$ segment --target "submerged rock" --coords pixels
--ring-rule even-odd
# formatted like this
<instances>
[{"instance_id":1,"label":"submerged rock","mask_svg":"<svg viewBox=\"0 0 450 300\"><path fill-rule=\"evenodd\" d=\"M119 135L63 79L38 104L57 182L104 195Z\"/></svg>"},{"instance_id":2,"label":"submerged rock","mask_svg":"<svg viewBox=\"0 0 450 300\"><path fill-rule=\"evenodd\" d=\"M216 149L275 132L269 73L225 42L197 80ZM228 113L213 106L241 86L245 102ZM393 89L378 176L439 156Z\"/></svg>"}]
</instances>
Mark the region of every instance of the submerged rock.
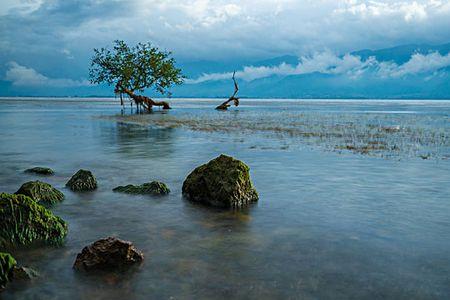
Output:
<instances>
[{"instance_id":1,"label":"submerged rock","mask_svg":"<svg viewBox=\"0 0 450 300\"><path fill-rule=\"evenodd\" d=\"M77 173L72 176L70 180L66 183L66 186L70 188L73 191L88 191L93 190L97 188L97 182L94 176L91 172L92 171L80 169Z\"/></svg>"},{"instance_id":2,"label":"submerged rock","mask_svg":"<svg viewBox=\"0 0 450 300\"><path fill-rule=\"evenodd\" d=\"M29 197L38 202L41 202L47 204L54 204L60 202L64 199L64 194L49 184L44 182L38 181L31 181L23 184L20 188L15 194L22 194Z\"/></svg>"},{"instance_id":3,"label":"submerged rock","mask_svg":"<svg viewBox=\"0 0 450 300\"><path fill-rule=\"evenodd\" d=\"M68 228L67 223L47 209L29 197L21 194L17 195L0 193L0 246L9 245L28 245L34 243L43 243L47 244L58 245L62 243L67 234Z\"/></svg>"},{"instance_id":4,"label":"submerged rock","mask_svg":"<svg viewBox=\"0 0 450 300\"><path fill-rule=\"evenodd\" d=\"M24 171L28 173L33 173L43 175L53 175L54 173L54 172L51 168L43 167L35 167L31 168Z\"/></svg>"},{"instance_id":5,"label":"submerged rock","mask_svg":"<svg viewBox=\"0 0 450 300\"><path fill-rule=\"evenodd\" d=\"M28 267L15 267L13 271L13 276L12 276L14 280L31 280L39 276L39 273L33 269Z\"/></svg>"},{"instance_id":6,"label":"submerged rock","mask_svg":"<svg viewBox=\"0 0 450 300\"><path fill-rule=\"evenodd\" d=\"M7 283L11 280L13 276L13 272L16 265L16 261L10 254L6 253L0 252L0 291L4 289L5 288Z\"/></svg>"},{"instance_id":7,"label":"submerged rock","mask_svg":"<svg viewBox=\"0 0 450 300\"><path fill-rule=\"evenodd\" d=\"M167 186L167 185L161 182L155 181L153 181L149 183L145 183L141 185L133 185L119 186L113 189L113 191L118 192L132 194L146 194L161 195L165 195L170 193L170 189Z\"/></svg>"},{"instance_id":8,"label":"submerged rock","mask_svg":"<svg viewBox=\"0 0 450 300\"><path fill-rule=\"evenodd\" d=\"M250 179L249 167L243 162L226 155L220 155L220 156L197 168L188 175L183 184L182 191L184 196L189 200L218 207L242 207L258 200L258 195Z\"/></svg>"},{"instance_id":9,"label":"submerged rock","mask_svg":"<svg viewBox=\"0 0 450 300\"><path fill-rule=\"evenodd\" d=\"M90 271L101 270L121 270L134 264L142 261L144 257L142 253L136 249L131 242L118 239L114 237L109 237L107 238L101 239L86 247L77 256L73 267L78 270Z\"/></svg>"}]
</instances>

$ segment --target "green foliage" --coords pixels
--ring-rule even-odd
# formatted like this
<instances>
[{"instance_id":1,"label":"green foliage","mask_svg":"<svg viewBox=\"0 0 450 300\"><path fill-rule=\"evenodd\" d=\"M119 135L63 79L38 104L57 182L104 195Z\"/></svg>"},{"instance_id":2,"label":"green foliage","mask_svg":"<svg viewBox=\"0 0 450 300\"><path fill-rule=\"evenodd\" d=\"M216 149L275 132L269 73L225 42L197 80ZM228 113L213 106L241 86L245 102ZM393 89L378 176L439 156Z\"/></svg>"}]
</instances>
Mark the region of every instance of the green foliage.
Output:
<instances>
[{"instance_id":1,"label":"green foliage","mask_svg":"<svg viewBox=\"0 0 450 300\"><path fill-rule=\"evenodd\" d=\"M67 234L68 228L67 223L47 209L32 199L24 195L15 195L4 193L0 193L0 246L28 245L34 243L39 242L47 244L57 245L62 243Z\"/></svg>"},{"instance_id":2,"label":"green foliage","mask_svg":"<svg viewBox=\"0 0 450 300\"><path fill-rule=\"evenodd\" d=\"M16 261L10 254L6 253L0 252L0 291L2 290L11 279L13 274L14 267L17 265Z\"/></svg>"},{"instance_id":3,"label":"green foliage","mask_svg":"<svg viewBox=\"0 0 450 300\"><path fill-rule=\"evenodd\" d=\"M172 53L161 51L149 43L145 44L139 43L133 47L128 46L124 41L116 40L112 51L106 48L94 49L94 55L91 62L91 67L89 73L91 83L96 84L105 83L116 86L116 92L121 92L124 88L133 91L138 91L142 92L147 88L155 88L160 94L169 94L168 89L175 84L181 84L184 78L181 73L181 70L175 67L175 60L170 57Z\"/></svg>"}]
</instances>

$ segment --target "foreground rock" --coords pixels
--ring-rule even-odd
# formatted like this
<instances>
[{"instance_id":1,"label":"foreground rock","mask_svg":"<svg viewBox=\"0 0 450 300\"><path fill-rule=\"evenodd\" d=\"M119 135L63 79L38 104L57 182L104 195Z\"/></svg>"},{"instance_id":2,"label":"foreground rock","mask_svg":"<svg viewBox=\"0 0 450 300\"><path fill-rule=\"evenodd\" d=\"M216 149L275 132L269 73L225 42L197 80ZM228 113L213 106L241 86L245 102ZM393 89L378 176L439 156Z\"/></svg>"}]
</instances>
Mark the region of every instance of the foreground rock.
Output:
<instances>
[{"instance_id":1,"label":"foreground rock","mask_svg":"<svg viewBox=\"0 0 450 300\"><path fill-rule=\"evenodd\" d=\"M30 280L38 276L38 273L34 270L30 268L26 267L18 267L15 259L8 253L4 253L0 252L0 291L4 290L7 283L12 281L23 280Z\"/></svg>"},{"instance_id":2,"label":"foreground rock","mask_svg":"<svg viewBox=\"0 0 450 300\"><path fill-rule=\"evenodd\" d=\"M58 245L62 243L67 234L68 228L67 223L47 209L29 197L21 194L17 195L0 193L0 247L7 245L13 246L18 245L28 245L34 243L41 243L54 245Z\"/></svg>"},{"instance_id":3,"label":"foreground rock","mask_svg":"<svg viewBox=\"0 0 450 300\"><path fill-rule=\"evenodd\" d=\"M25 170L26 173L33 173L43 175L53 175L54 173L54 172L51 168L43 167L35 167Z\"/></svg>"},{"instance_id":4,"label":"foreground rock","mask_svg":"<svg viewBox=\"0 0 450 300\"><path fill-rule=\"evenodd\" d=\"M149 183L145 183L141 185L133 185L119 186L113 189L113 191L118 192L132 194L144 194L161 195L165 195L170 193L170 189L167 186L167 185L161 182L155 181L153 181Z\"/></svg>"},{"instance_id":5,"label":"foreground rock","mask_svg":"<svg viewBox=\"0 0 450 300\"><path fill-rule=\"evenodd\" d=\"M226 155L220 155L220 156L197 168L189 174L183 184L182 190L184 197L189 200L218 207L233 208L242 207L258 200L258 195L250 179L249 167L243 162Z\"/></svg>"},{"instance_id":6,"label":"foreground rock","mask_svg":"<svg viewBox=\"0 0 450 300\"><path fill-rule=\"evenodd\" d=\"M33 269L28 267L15 267L13 271L13 279L16 280L31 280L39 276L39 273Z\"/></svg>"},{"instance_id":7,"label":"foreground rock","mask_svg":"<svg viewBox=\"0 0 450 300\"><path fill-rule=\"evenodd\" d=\"M131 242L118 239L114 237L109 237L107 238L98 240L92 244L83 248L82 252L78 254L73 267L78 270L90 271L101 270L122 270L134 264L142 261L144 257L142 253L136 249Z\"/></svg>"},{"instance_id":8,"label":"foreground rock","mask_svg":"<svg viewBox=\"0 0 450 300\"><path fill-rule=\"evenodd\" d=\"M15 259L9 254L0 252L0 291L4 289L5 288L7 283L11 280L13 276L13 272L16 265L17 264Z\"/></svg>"},{"instance_id":9,"label":"foreground rock","mask_svg":"<svg viewBox=\"0 0 450 300\"><path fill-rule=\"evenodd\" d=\"M64 199L64 194L49 184L44 182L38 181L31 181L23 184L20 188L15 194L21 194L29 197L38 202L46 204L54 204L60 202Z\"/></svg>"},{"instance_id":10,"label":"foreground rock","mask_svg":"<svg viewBox=\"0 0 450 300\"><path fill-rule=\"evenodd\" d=\"M80 169L77 173L72 176L70 180L66 183L66 186L70 188L73 191L88 191L93 190L97 188L97 182L93 174L88 170L86 170Z\"/></svg>"}]
</instances>

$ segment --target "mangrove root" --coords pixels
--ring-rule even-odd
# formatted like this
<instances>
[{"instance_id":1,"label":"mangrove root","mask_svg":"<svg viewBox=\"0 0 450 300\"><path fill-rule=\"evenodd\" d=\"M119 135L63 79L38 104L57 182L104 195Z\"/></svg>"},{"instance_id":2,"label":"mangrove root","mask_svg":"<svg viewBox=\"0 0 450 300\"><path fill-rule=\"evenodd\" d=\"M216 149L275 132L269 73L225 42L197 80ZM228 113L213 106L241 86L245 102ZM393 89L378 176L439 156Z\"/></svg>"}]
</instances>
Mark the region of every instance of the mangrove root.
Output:
<instances>
[{"instance_id":1,"label":"mangrove root","mask_svg":"<svg viewBox=\"0 0 450 300\"><path fill-rule=\"evenodd\" d=\"M162 101L156 101L148 97L134 94L134 92L133 91L123 87L118 84L116 87L115 92L120 94L124 93L128 95L131 99L133 99L137 107L141 106L144 107L147 111L151 111L153 106L162 106L163 109L171 109L171 108L168 102ZM123 104L122 99L121 97L121 104Z\"/></svg>"}]
</instances>

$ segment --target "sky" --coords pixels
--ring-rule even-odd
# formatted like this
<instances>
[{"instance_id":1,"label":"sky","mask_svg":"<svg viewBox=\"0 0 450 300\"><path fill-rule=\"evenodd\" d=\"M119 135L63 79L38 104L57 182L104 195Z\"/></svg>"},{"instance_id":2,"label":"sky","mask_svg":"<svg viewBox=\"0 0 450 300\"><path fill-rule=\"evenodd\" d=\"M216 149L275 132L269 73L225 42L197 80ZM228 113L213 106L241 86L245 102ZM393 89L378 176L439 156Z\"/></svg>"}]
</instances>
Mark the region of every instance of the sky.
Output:
<instances>
[{"instance_id":1,"label":"sky","mask_svg":"<svg viewBox=\"0 0 450 300\"><path fill-rule=\"evenodd\" d=\"M367 69L375 69L380 77L398 77L411 72L432 72L450 65L450 56L443 54L412 55L410 61L402 65L369 59L364 60L348 53L362 49L379 49L408 44L421 44L436 45L450 43L450 0L384 1L337 0L243 0L237 1L205 0L2 0L0 6L0 80L16 87L66 87L89 86L87 75L92 49L111 45L113 40L122 39L130 43L149 41L160 48L172 51L179 62L211 61L222 62L263 60L283 55L293 55L299 58L298 64L253 67L250 63L237 72L238 77L248 81L274 75L297 75L309 72L344 73L355 76ZM203 74L187 80L187 84L194 84L212 80L219 80L230 76L229 71Z\"/></svg>"}]
</instances>

